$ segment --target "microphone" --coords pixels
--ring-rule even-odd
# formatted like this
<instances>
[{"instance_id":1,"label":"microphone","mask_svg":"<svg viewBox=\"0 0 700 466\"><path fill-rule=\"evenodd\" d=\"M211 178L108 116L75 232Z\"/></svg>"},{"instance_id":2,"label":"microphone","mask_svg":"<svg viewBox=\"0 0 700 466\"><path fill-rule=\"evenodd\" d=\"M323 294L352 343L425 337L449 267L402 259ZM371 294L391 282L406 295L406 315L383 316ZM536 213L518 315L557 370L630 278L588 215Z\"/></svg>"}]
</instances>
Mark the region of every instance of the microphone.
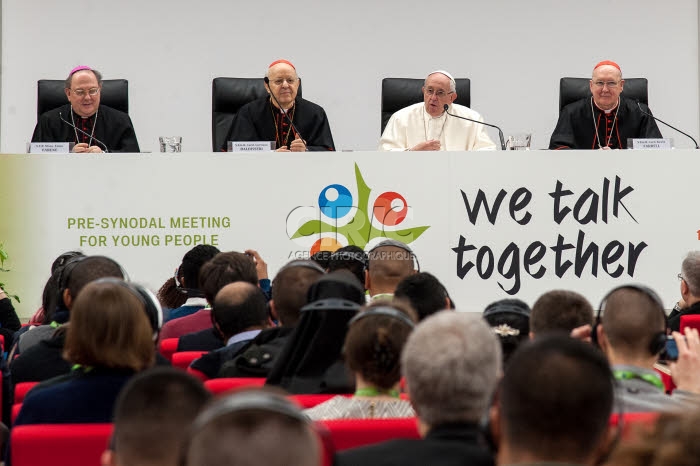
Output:
<instances>
[{"instance_id":1,"label":"microphone","mask_svg":"<svg viewBox=\"0 0 700 466\"><path fill-rule=\"evenodd\" d=\"M640 102L637 98L636 102L638 108L640 112L667 126L684 135L691 139L695 145L695 149L700 149L697 142L693 137L677 128L669 124L654 116L650 113L644 111L641 106Z\"/></svg>"},{"instance_id":2,"label":"microphone","mask_svg":"<svg viewBox=\"0 0 700 466\"><path fill-rule=\"evenodd\" d=\"M502 130L498 126L480 121L460 116L453 114L448 112L449 104L444 104L443 108L446 114L457 118L473 122L487 126L495 128L498 130L501 146L502 150L506 150L506 147L504 137Z\"/></svg>"},{"instance_id":3,"label":"microphone","mask_svg":"<svg viewBox=\"0 0 700 466\"><path fill-rule=\"evenodd\" d=\"M274 94L271 88L269 88L270 94L290 124L296 135L303 141L306 147L306 143L299 132L289 116L287 110L283 109L281 105ZM270 86L269 77L264 77L264 82Z\"/></svg>"},{"instance_id":4,"label":"microphone","mask_svg":"<svg viewBox=\"0 0 700 466\"><path fill-rule=\"evenodd\" d=\"M82 134L90 138L104 147L104 152L107 153L109 152L106 145L101 141L92 135L89 134L76 126L62 117L62 114L63 113L59 112L59 116L60 120L70 126Z\"/></svg>"}]
</instances>

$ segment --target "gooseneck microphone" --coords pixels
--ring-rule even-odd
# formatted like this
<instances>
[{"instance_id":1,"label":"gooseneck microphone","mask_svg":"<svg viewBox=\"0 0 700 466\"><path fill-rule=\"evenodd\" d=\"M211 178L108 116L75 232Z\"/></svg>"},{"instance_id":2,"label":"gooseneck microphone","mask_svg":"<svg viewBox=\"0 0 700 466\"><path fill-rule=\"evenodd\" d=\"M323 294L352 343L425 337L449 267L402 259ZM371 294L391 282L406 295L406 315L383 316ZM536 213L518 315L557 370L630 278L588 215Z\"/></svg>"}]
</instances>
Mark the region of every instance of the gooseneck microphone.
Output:
<instances>
[{"instance_id":1,"label":"gooseneck microphone","mask_svg":"<svg viewBox=\"0 0 700 466\"><path fill-rule=\"evenodd\" d=\"M686 136L692 140L695 145L695 149L700 149L697 142L693 137L677 128L669 124L654 116L650 113L643 110L639 100L636 100L637 106L641 113L648 116L661 123L682 134Z\"/></svg>"},{"instance_id":2,"label":"gooseneck microphone","mask_svg":"<svg viewBox=\"0 0 700 466\"><path fill-rule=\"evenodd\" d=\"M296 135L298 135L300 139L304 142L304 146L307 147L306 142L301 135L292 121L288 114L287 110L282 108L282 107L278 100L272 91L270 84L269 77L264 77L264 81L269 87L270 94L290 124Z\"/></svg>"},{"instance_id":3,"label":"gooseneck microphone","mask_svg":"<svg viewBox=\"0 0 700 466\"><path fill-rule=\"evenodd\" d=\"M92 135L89 134L76 126L72 123L63 118L61 112L59 112L59 117L61 121L68 125L82 134L90 138L96 142L102 145L105 153L109 152L106 145L101 141Z\"/></svg>"},{"instance_id":4,"label":"gooseneck microphone","mask_svg":"<svg viewBox=\"0 0 700 466\"><path fill-rule=\"evenodd\" d=\"M502 150L506 150L506 147L504 137L502 130L498 126L480 121L464 117L448 112L449 104L444 104L443 108L446 114L457 118L473 122L487 126L495 128L498 130L501 146Z\"/></svg>"}]
</instances>

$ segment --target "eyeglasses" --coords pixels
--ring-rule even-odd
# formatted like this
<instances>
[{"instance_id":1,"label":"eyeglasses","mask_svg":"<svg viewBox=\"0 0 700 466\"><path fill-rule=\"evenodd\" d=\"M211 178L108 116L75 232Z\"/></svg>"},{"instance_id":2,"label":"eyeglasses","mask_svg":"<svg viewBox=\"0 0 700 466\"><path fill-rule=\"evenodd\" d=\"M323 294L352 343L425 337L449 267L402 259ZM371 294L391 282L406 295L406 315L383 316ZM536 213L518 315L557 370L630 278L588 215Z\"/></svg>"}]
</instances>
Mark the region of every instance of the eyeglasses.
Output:
<instances>
[{"instance_id":1,"label":"eyeglasses","mask_svg":"<svg viewBox=\"0 0 700 466\"><path fill-rule=\"evenodd\" d=\"M87 90L83 89L77 89L71 91L78 97L83 97L87 94L91 95L89 96L94 96L98 94L100 90L99 88L91 88Z\"/></svg>"},{"instance_id":2,"label":"eyeglasses","mask_svg":"<svg viewBox=\"0 0 700 466\"><path fill-rule=\"evenodd\" d=\"M606 82L600 81L596 81L593 83L595 87L600 88L602 88L606 86L610 89L614 89L617 88L620 82L618 81L612 81Z\"/></svg>"},{"instance_id":3,"label":"eyeglasses","mask_svg":"<svg viewBox=\"0 0 700 466\"><path fill-rule=\"evenodd\" d=\"M444 98L446 95L454 93L452 91L448 92L446 92L442 90L435 90L431 88L427 88L423 91L429 96L433 96L434 95L438 97L439 98Z\"/></svg>"},{"instance_id":4,"label":"eyeglasses","mask_svg":"<svg viewBox=\"0 0 700 466\"><path fill-rule=\"evenodd\" d=\"M298 81L298 78L288 78L284 79L276 79L270 82L277 86L282 86L285 82L290 86L294 84Z\"/></svg>"}]
</instances>

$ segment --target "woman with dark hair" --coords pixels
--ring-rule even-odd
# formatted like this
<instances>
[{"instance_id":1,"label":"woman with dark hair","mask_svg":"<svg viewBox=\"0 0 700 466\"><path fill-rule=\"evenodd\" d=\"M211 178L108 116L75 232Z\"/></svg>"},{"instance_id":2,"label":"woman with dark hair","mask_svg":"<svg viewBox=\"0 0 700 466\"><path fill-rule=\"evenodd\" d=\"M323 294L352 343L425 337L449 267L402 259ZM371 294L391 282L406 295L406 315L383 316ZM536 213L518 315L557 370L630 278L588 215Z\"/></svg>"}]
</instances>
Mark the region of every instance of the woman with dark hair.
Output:
<instances>
[{"instance_id":1,"label":"woman with dark hair","mask_svg":"<svg viewBox=\"0 0 700 466\"><path fill-rule=\"evenodd\" d=\"M85 286L74 302L71 311L71 319L67 327L63 355L74 367L70 373L42 382L27 395L14 425L46 423L64 423L111 422L113 405L120 390L132 375L153 365L155 356L152 327L147 316L145 300L131 284L115 279L94 281Z\"/></svg>"},{"instance_id":2,"label":"woman with dark hair","mask_svg":"<svg viewBox=\"0 0 700 466\"><path fill-rule=\"evenodd\" d=\"M504 367L511 355L521 343L529 339L529 331L530 307L524 302L518 299L503 299L492 303L487 306L483 313L483 317L489 324L495 333L499 338L502 349L503 361Z\"/></svg>"},{"instance_id":3,"label":"woman with dark hair","mask_svg":"<svg viewBox=\"0 0 700 466\"><path fill-rule=\"evenodd\" d=\"M353 397L337 396L304 412L312 419L365 418L388 418L415 417L410 402L400 399L399 386L401 371L400 359L403 347L417 320L414 312L408 307L388 301L375 301L353 318L350 322L344 346L344 354L346 365L354 373L356 389Z\"/></svg>"}]
</instances>

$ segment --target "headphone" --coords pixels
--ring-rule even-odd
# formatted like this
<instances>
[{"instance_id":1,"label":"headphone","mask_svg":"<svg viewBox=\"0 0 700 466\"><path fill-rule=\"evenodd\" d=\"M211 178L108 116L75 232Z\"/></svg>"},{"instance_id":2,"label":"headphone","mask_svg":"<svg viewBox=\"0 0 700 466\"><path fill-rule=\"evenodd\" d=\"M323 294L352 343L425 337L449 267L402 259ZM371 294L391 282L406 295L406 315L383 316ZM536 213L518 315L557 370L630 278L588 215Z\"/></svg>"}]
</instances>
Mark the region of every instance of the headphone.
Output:
<instances>
[{"instance_id":1,"label":"headphone","mask_svg":"<svg viewBox=\"0 0 700 466\"><path fill-rule=\"evenodd\" d=\"M124 268L117 262L113 259L109 257L101 255L96 255L88 256L80 254L73 255L65 261L63 267L60 269L57 280L58 303L65 306L65 302L63 299L63 291L68 288L72 274L79 264L91 258L100 258L105 259L113 263L119 269L122 276L125 281L129 280L128 275Z\"/></svg>"},{"instance_id":2,"label":"headphone","mask_svg":"<svg viewBox=\"0 0 700 466\"><path fill-rule=\"evenodd\" d=\"M331 255L330 258L331 261L354 261L358 262L363 266L363 270L368 267L368 260L367 253L363 252L340 251L338 250Z\"/></svg>"},{"instance_id":3,"label":"headphone","mask_svg":"<svg viewBox=\"0 0 700 466\"><path fill-rule=\"evenodd\" d=\"M372 316L387 316L398 320L412 328L414 328L415 324L406 314L388 306L377 306L379 307L374 307L362 312L360 312L356 315L348 322L348 326L350 326L361 319Z\"/></svg>"},{"instance_id":4,"label":"headphone","mask_svg":"<svg viewBox=\"0 0 700 466\"><path fill-rule=\"evenodd\" d=\"M350 300L339 298L327 298L325 299L321 299L308 304L301 308L300 312L304 312L322 310L342 311L343 310L352 310L356 311L360 309L360 305Z\"/></svg>"},{"instance_id":5,"label":"headphone","mask_svg":"<svg viewBox=\"0 0 700 466\"><path fill-rule=\"evenodd\" d=\"M392 239L385 239L376 245L368 251L368 257L376 250L380 248L389 246L398 248L408 252L410 256L414 263L414 269L418 272L420 272L420 265L418 259L416 255L410 247L404 243L400 241ZM368 259L366 269L369 270L370 262Z\"/></svg>"},{"instance_id":6,"label":"headphone","mask_svg":"<svg viewBox=\"0 0 700 466\"><path fill-rule=\"evenodd\" d=\"M306 426L319 435L321 452L326 460L324 464L330 464L334 456L334 446L329 431L320 423L314 423L308 416L303 413L299 407L284 397L275 393L262 390L245 390L219 398L201 412L192 423L190 430L192 434L189 439L212 422L224 416L253 410L258 411L263 411L284 416L298 423L302 426ZM182 457L181 465L187 465L187 451L190 445L186 445Z\"/></svg>"},{"instance_id":7,"label":"headphone","mask_svg":"<svg viewBox=\"0 0 700 466\"><path fill-rule=\"evenodd\" d=\"M311 260L297 259L299 260L293 260L283 266L278 273L284 270L291 268L302 267L317 271L322 274L326 274L326 271L320 265L315 262Z\"/></svg>"},{"instance_id":8,"label":"headphone","mask_svg":"<svg viewBox=\"0 0 700 466\"><path fill-rule=\"evenodd\" d=\"M530 310L514 304L508 303L497 302L485 309L482 316L485 317L497 314L507 313L519 315L528 318L530 317Z\"/></svg>"},{"instance_id":9,"label":"headphone","mask_svg":"<svg viewBox=\"0 0 700 466\"><path fill-rule=\"evenodd\" d=\"M614 288L605 295L600 302L591 334L591 340L596 346L600 346L598 341L597 332L598 328L601 323L604 310L607 301L610 296L617 291L626 289L636 291L651 299L663 319L665 327L664 331L655 333L649 343L648 350L653 355L657 355L665 348L667 329L667 323L665 311L663 304L659 296L649 287L639 284L627 284Z\"/></svg>"},{"instance_id":10,"label":"headphone","mask_svg":"<svg viewBox=\"0 0 700 466\"><path fill-rule=\"evenodd\" d=\"M135 295L144 306L149 322L153 331L153 339L156 340L159 332L163 324L163 314L161 305L155 295L148 289L138 284L122 280L115 277L104 277L94 281L94 283L104 283L115 284L125 288Z\"/></svg>"}]
</instances>

